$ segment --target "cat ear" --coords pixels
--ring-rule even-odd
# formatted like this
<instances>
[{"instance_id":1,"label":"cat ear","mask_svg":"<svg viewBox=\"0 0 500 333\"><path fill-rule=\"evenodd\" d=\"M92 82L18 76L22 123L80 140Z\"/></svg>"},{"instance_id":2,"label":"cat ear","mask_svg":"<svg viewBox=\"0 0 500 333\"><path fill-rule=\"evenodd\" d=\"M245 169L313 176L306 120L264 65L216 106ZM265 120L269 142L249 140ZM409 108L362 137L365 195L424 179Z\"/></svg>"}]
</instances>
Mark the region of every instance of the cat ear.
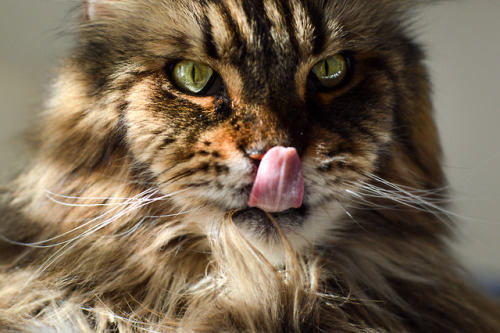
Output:
<instances>
[{"instance_id":1,"label":"cat ear","mask_svg":"<svg viewBox=\"0 0 500 333\"><path fill-rule=\"evenodd\" d=\"M109 0L83 0L84 15L85 21L93 21L108 17L113 17L111 10L109 8Z\"/></svg>"}]
</instances>

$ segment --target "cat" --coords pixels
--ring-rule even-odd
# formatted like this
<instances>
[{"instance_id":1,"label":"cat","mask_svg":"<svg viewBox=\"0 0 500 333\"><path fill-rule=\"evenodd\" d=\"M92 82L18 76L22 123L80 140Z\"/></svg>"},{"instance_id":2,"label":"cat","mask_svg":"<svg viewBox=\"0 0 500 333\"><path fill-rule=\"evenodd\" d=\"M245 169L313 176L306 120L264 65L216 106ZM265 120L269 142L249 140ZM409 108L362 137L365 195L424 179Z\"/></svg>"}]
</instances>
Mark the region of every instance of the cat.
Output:
<instances>
[{"instance_id":1,"label":"cat","mask_svg":"<svg viewBox=\"0 0 500 333\"><path fill-rule=\"evenodd\" d=\"M467 275L449 254L445 243L454 230L445 206L446 182L440 165L441 151L433 118L429 83L421 49L413 40L407 23L422 1L400 0L371 1L353 0L83 0L76 47L61 67L36 135L35 157L26 170L3 191L0 224L0 331L8 332L500 332L500 307L469 283Z\"/></svg>"}]
</instances>

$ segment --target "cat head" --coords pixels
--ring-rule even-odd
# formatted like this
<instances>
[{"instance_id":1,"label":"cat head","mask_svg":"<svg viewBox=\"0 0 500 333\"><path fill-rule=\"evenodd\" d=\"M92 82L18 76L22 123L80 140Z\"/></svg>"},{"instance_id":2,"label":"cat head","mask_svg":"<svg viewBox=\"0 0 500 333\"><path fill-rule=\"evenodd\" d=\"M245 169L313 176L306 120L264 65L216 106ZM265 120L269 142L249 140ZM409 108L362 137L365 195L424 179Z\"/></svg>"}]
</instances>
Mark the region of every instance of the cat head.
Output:
<instances>
[{"instance_id":1,"label":"cat head","mask_svg":"<svg viewBox=\"0 0 500 333\"><path fill-rule=\"evenodd\" d=\"M418 189L430 189L440 186L443 180L439 163L439 147L431 114L428 83L420 49L409 39L405 26L408 11L417 1L338 1L278 0L238 1L86 0L79 44L69 65L87 102L72 109L74 122L65 131L65 143L60 143L59 158L71 162L74 172L91 172L130 160L137 177L147 179L147 183L164 194L181 210L200 209L209 212L236 212L233 216L235 222L259 237L271 232L272 227L264 210L249 207L249 198L256 184L256 176L264 164L274 170L292 165L299 168L303 175L303 185L290 185L292 190L303 186L299 205L280 206L272 215L285 232L303 234L314 229L316 236L335 226L334 218L321 223L331 211L329 207L362 207L367 186L385 180ZM273 147L294 148L293 163L262 160ZM83 127L82 122L95 125Z\"/></svg>"}]
</instances>

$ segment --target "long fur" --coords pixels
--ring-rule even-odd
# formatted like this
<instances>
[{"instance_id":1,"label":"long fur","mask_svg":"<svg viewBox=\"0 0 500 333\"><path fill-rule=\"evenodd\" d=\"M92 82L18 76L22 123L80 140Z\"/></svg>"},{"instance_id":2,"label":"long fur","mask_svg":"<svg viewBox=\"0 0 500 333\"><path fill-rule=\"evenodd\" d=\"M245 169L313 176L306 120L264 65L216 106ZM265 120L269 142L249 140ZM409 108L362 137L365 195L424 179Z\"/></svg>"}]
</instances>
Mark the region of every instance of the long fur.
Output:
<instances>
[{"instance_id":1,"label":"long fur","mask_svg":"<svg viewBox=\"0 0 500 333\"><path fill-rule=\"evenodd\" d=\"M5 332L500 332L500 308L469 283L467 275L448 253L445 243L453 228L452 215L446 208L446 185L440 166L440 150L429 97L429 85L420 50L410 39L404 24L418 1L269 0L250 2L232 1L95 0L83 2L78 45L61 68L37 136L37 152L30 167L2 193L0 235L0 331ZM304 172L306 212L260 215L245 209L247 195L256 173L248 152L274 145L290 145L300 151ZM225 81L225 90L217 97L190 96L177 90L164 72L170 62L186 58L211 65ZM348 84L332 92L315 92L307 83L311 67L326 56L346 51L356 60Z\"/></svg>"}]
</instances>

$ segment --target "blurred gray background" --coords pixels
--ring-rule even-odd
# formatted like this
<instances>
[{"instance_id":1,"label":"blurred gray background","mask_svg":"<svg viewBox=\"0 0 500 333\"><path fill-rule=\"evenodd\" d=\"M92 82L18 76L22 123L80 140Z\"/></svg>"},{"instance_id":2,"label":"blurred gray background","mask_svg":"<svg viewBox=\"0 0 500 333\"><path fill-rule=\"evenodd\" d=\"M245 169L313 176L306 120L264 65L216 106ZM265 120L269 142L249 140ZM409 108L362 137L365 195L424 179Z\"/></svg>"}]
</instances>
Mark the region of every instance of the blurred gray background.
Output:
<instances>
[{"instance_id":1,"label":"blurred gray background","mask_svg":"<svg viewBox=\"0 0 500 333\"><path fill-rule=\"evenodd\" d=\"M416 21L416 29L419 33L421 43L425 45L434 86L434 97L437 119L445 154L445 168L451 184L453 197L453 210L461 227L454 246L457 255L478 278L492 281L500 278L500 0L467 0L463 1L448 1L425 8ZM78 4L80 0L0 0L0 179L4 181L26 162L21 133L36 120L52 77L52 71L58 64L60 57L71 44L71 39L67 32L71 26L71 20L67 13Z\"/></svg>"}]
</instances>

